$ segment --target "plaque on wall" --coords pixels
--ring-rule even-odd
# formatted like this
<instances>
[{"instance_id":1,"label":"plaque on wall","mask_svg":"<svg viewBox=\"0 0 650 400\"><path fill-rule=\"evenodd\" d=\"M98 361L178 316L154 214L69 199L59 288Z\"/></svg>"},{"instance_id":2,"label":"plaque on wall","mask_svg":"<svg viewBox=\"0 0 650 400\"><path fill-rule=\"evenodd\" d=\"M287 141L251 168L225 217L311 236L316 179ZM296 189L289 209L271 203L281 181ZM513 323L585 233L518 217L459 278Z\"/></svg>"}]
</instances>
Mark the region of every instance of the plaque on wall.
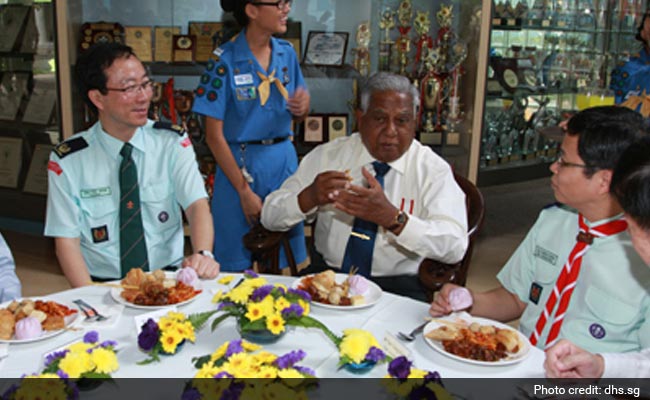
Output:
<instances>
[{"instance_id":1,"label":"plaque on wall","mask_svg":"<svg viewBox=\"0 0 650 400\"><path fill-rule=\"evenodd\" d=\"M325 123L325 115L319 114L313 114L306 117L304 123L304 134L303 141L306 143L312 143L316 144L321 143L327 141L327 135Z\"/></svg>"},{"instance_id":2,"label":"plaque on wall","mask_svg":"<svg viewBox=\"0 0 650 400\"><path fill-rule=\"evenodd\" d=\"M189 22L189 27L188 31L190 35L194 35L196 39L195 52L195 61L200 62L207 62L211 57L213 51L218 44L215 42L218 37L223 25L221 22Z\"/></svg>"},{"instance_id":3,"label":"plaque on wall","mask_svg":"<svg viewBox=\"0 0 650 400\"><path fill-rule=\"evenodd\" d=\"M46 125L50 123L55 106L57 95L56 88L43 83L36 83L36 84L28 101L23 118L23 122L35 124Z\"/></svg>"},{"instance_id":4,"label":"plaque on wall","mask_svg":"<svg viewBox=\"0 0 650 400\"><path fill-rule=\"evenodd\" d=\"M80 48L81 52L88 50L94 43L109 43L113 42L120 43L124 43L124 27L118 23L99 21L101 22L84 23L81 28L81 39Z\"/></svg>"},{"instance_id":5,"label":"plaque on wall","mask_svg":"<svg viewBox=\"0 0 650 400\"><path fill-rule=\"evenodd\" d=\"M125 28L126 44L131 47L140 60L144 62L149 62L153 61L152 31L151 27L145 26L130 26Z\"/></svg>"},{"instance_id":6,"label":"plaque on wall","mask_svg":"<svg viewBox=\"0 0 650 400\"><path fill-rule=\"evenodd\" d=\"M0 52L8 52L12 51L19 37L29 11L31 7L22 5L12 4L10 5L4 5L0 6L0 21L2 21L2 35L0 35Z\"/></svg>"},{"instance_id":7,"label":"plaque on wall","mask_svg":"<svg viewBox=\"0 0 650 400\"><path fill-rule=\"evenodd\" d=\"M343 66L347 48L348 36L348 32L330 32L310 31L308 37L304 57L304 64L323 66Z\"/></svg>"},{"instance_id":8,"label":"plaque on wall","mask_svg":"<svg viewBox=\"0 0 650 400\"><path fill-rule=\"evenodd\" d=\"M173 35L173 62L194 62L194 54L196 42L196 37L193 35Z\"/></svg>"},{"instance_id":9,"label":"plaque on wall","mask_svg":"<svg viewBox=\"0 0 650 400\"><path fill-rule=\"evenodd\" d=\"M174 26L159 26L154 28L155 44L154 61L161 62L172 62L173 39L174 34L180 34L180 27Z\"/></svg>"},{"instance_id":10,"label":"plaque on wall","mask_svg":"<svg viewBox=\"0 0 650 400\"><path fill-rule=\"evenodd\" d=\"M22 139L10 137L0 137L0 186L12 188L17 188L18 184L18 179L22 163Z\"/></svg>"},{"instance_id":11,"label":"plaque on wall","mask_svg":"<svg viewBox=\"0 0 650 400\"><path fill-rule=\"evenodd\" d=\"M44 144L36 144L32 157L23 189L24 192L46 195L48 186L48 169L49 157L52 150L53 146Z\"/></svg>"},{"instance_id":12,"label":"plaque on wall","mask_svg":"<svg viewBox=\"0 0 650 400\"><path fill-rule=\"evenodd\" d=\"M333 140L339 137L343 137L347 135L347 114L329 114L327 117L327 122L329 141Z\"/></svg>"}]
</instances>

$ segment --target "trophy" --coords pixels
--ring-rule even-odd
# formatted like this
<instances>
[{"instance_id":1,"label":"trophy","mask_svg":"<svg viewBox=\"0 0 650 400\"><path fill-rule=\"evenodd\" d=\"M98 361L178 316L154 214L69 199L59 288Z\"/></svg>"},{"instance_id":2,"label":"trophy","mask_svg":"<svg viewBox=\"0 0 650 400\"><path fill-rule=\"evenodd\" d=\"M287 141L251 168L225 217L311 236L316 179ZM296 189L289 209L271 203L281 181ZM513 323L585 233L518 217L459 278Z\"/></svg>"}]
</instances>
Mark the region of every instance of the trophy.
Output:
<instances>
[{"instance_id":1,"label":"trophy","mask_svg":"<svg viewBox=\"0 0 650 400\"><path fill-rule=\"evenodd\" d=\"M163 98L163 84L159 82L153 82L153 94L152 98L149 112L149 116L152 120L159 121L160 119L160 111L161 105Z\"/></svg>"},{"instance_id":2,"label":"trophy","mask_svg":"<svg viewBox=\"0 0 650 400\"><path fill-rule=\"evenodd\" d=\"M355 50L354 66L361 76L368 76L370 69L370 60L369 47L371 35L370 27L368 20L358 25L356 36L357 47Z\"/></svg>"},{"instance_id":3,"label":"trophy","mask_svg":"<svg viewBox=\"0 0 650 400\"><path fill-rule=\"evenodd\" d=\"M181 119L181 125L185 131L189 132L188 125L188 120L190 112L192 107L193 101L194 96L192 91L186 90L174 90L174 104L175 108L179 115Z\"/></svg>"},{"instance_id":4,"label":"trophy","mask_svg":"<svg viewBox=\"0 0 650 400\"><path fill-rule=\"evenodd\" d=\"M394 43L390 38L390 31L395 25L394 18L396 13L387 8L380 15L379 28L384 31L384 39L379 42L379 52L378 69L381 71L386 71L390 70L390 58L391 48Z\"/></svg>"},{"instance_id":5,"label":"trophy","mask_svg":"<svg viewBox=\"0 0 650 400\"><path fill-rule=\"evenodd\" d=\"M411 41L408 35L411 28L410 24L412 16L412 7L411 0L402 0L397 12L399 24L398 29L400 33L400 36L397 41L396 46L399 57L398 61L399 63L399 74L406 76L406 67L408 63L408 55L411 49Z\"/></svg>"},{"instance_id":6,"label":"trophy","mask_svg":"<svg viewBox=\"0 0 650 400\"><path fill-rule=\"evenodd\" d=\"M433 47L433 41L429 34L430 24L429 13L428 11L424 12L417 11L414 23L415 30L418 35L418 40L416 44L416 55L413 74L414 77L422 75L422 72L424 68L423 57L423 48L430 49Z\"/></svg>"}]
</instances>

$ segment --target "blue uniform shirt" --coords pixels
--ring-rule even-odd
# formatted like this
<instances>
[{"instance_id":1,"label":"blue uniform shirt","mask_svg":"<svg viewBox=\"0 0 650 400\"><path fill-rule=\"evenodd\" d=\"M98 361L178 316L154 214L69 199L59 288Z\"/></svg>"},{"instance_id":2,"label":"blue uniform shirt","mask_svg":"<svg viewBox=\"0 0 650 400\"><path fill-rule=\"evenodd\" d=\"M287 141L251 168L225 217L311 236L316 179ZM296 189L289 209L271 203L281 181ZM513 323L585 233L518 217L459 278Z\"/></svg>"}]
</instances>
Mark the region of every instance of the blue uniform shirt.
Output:
<instances>
[{"instance_id":1,"label":"blue uniform shirt","mask_svg":"<svg viewBox=\"0 0 650 400\"><path fill-rule=\"evenodd\" d=\"M611 77L610 88L614 91L616 104L623 102L632 91L636 95L641 95L644 90L650 95L650 54L645 47L640 52L630 57L629 61L620 63L612 70Z\"/></svg>"},{"instance_id":2,"label":"blue uniform shirt","mask_svg":"<svg viewBox=\"0 0 650 400\"><path fill-rule=\"evenodd\" d=\"M120 192L119 183L119 166L122 160L120 151L124 143L106 133L98 122L88 130L77 134L57 147L51 155L49 165L49 187L45 235L55 237L80 238L82 253L91 275L104 278L120 278L119 205ZM150 120L145 126L138 128L130 142L134 148L132 156L137 167L142 209L142 218L151 270L179 263L183 259L184 241L181 208L185 209L198 200L207 196L197 165L193 148L187 135L168 129L157 129Z\"/></svg>"}]
</instances>

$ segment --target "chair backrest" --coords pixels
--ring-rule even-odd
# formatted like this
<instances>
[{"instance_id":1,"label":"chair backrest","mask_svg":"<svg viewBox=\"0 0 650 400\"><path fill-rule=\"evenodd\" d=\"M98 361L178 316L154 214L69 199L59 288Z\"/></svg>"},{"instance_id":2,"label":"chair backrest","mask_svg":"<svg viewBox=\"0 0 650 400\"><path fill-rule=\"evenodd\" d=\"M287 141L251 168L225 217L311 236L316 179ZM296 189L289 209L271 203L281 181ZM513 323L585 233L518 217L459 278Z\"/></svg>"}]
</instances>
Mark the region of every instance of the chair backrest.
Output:
<instances>
[{"instance_id":1,"label":"chair backrest","mask_svg":"<svg viewBox=\"0 0 650 400\"><path fill-rule=\"evenodd\" d=\"M454 177L457 183L466 195L466 204L468 220L468 247L464 256L461 261L455 264L445 264L435 260L429 259L424 259L420 265L418 273L420 281L426 290L427 296L431 302L433 297L433 293L441 288L444 284L449 282L464 286L466 282L469 267L473 250L473 245L474 239L479 232L483 222L485 213L485 208L484 199L478 188L470 181L454 172Z\"/></svg>"}]
</instances>

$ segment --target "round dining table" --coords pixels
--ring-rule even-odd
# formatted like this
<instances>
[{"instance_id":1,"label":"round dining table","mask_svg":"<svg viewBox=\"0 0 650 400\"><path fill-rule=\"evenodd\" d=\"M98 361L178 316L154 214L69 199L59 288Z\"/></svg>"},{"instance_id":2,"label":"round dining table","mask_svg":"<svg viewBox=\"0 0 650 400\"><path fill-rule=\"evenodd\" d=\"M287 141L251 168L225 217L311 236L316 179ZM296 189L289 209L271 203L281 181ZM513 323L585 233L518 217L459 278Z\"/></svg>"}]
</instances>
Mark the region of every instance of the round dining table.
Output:
<instances>
[{"instance_id":1,"label":"round dining table","mask_svg":"<svg viewBox=\"0 0 650 400\"><path fill-rule=\"evenodd\" d=\"M192 378L197 372L191 360L196 357L213 353L223 342L239 339L234 318L228 318L211 331L211 319L201 331L197 332L195 343L186 343L176 355L161 357L161 361L145 365L137 364L148 357L137 346L138 322L150 310L128 306L120 307L111 292L120 289L98 286L86 286L38 297L53 300L76 308L73 301L80 299L97 308L101 313L109 313L109 320L100 322L87 322L81 313L69 329L58 335L28 343L9 343L7 356L0 362L0 376L7 378L16 378L26 374L39 372L43 369L44 356L72 342L81 340L85 332L96 329L101 340L113 340L118 342L119 369L111 375L115 378ZM428 304L394 294L383 292L375 304L364 308L347 310L327 308L312 303L310 315L323 323L336 334L340 335L344 329L353 328L365 329L373 334L381 344L387 333L397 336L398 331L409 332L428 318ZM484 365L454 359L430 346L419 334L413 342L400 341L410 354L410 359L417 368L430 371L437 371L443 379L448 378L543 378L544 352L532 345L526 356L518 362L506 365L495 363ZM338 350L320 329L289 327L287 332L278 342L264 346L265 350L281 355L293 350L301 349L308 355L300 364L312 368L319 378L378 378L387 375L387 364L380 364L365 375L356 375L338 367ZM177 311L187 314L215 310L217 306L211 299L218 290L226 291L235 285L243 275L223 273L217 279L201 281L202 293L186 304L177 307ZM262 275L271 283L280 283L290 286L297 277L270 275ZM234 275L232 282L227 285L220 284L217 280L229 275Z\"/></svg>"}]
</instances>

